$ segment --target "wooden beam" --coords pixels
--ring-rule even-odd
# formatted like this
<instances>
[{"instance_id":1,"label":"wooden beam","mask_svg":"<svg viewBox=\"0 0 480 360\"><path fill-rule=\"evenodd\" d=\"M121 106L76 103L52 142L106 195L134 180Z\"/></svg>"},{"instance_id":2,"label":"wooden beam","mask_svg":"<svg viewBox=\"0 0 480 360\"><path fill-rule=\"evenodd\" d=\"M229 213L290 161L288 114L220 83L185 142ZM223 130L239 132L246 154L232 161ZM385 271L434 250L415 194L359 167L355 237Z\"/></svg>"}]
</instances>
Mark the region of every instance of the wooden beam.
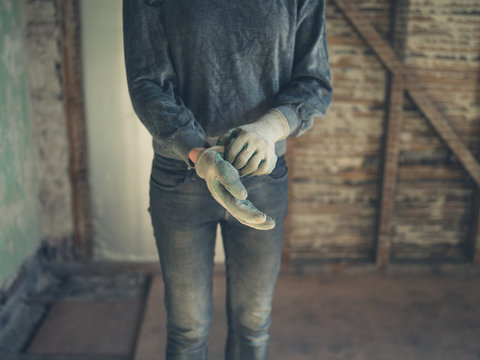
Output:
<instances>
[{"instance_id":1,"label":"wooden beam","mask_svg":"<svg viewBox=\"0 0 480 360\"><path fill-rule=\"evenodd\" d=\"M86 125L84 109L81 55L80 30L80 19L79 0L57 1L59 10L62 32L61 39L63 88L64 102L67 124L69 143L69 168L72 192L74 235L74 248L75 254L80 260L87 261L91 260L93 251L91 218L90 191L88 180L87 142Z\"/></svg>"},{"instance_id":2,"label":"wooden beam","mask_svg":"<svg viewBox=\"0 0 480 360\"><path fill-rule=\"evenodd\" d=\"M382 160L382 183L380 191L380 203L377 230L376 249L376 263L378 268L382 270L386 269L390 259L391 240L392 232L392 222L394 214L396 186L397 182L398 164L398 156L403 120L404 84L403 78L390 74L389 82L388 101L388 108L387 117L385 123L385 136ZM405 9L408 8L408 1L401 1L392 5L390 20L391 25L390 32L391 41L398 54L403 53L405 34Z\"/></svg>"},{"instance_id":3,"label":"wooden beam","mask_svg":"<svg viewBox=\"0 0 480 360\"><path fill-rule=\"evenodd\" d=\"M403 80L406 88L415 103L442 139L454 154L478 186L480 186L480 165L473 155L455 132L447 120L436 107L421 85L419 79L416 75L414 70L407 67L400 61L390 46L379 34L371 24L366 16L354 6L350 0L333 0L336 4L343 12L347 18L362 37L373 50L388 69L397 77Z\"/></svg>"},{"instance_id":4,"label":"wooden beam","mask_svg":"<svg viewBox=\"0 0 480 360\"><path fill-rule=\"evenodd\" d=\"M477 160L456 133L448 121L435 106L424 90L421 86L417 78L410 74L407 78L406 87L411 97L418 107L427 118L433 127L455 155L462 165L478 186L480 186L480 166Z\"/></svg>"},{"instance_id":5,"label":"wooden beam","mask_svg":"<svg viewBox=\"0 0 480 360\"><path fill-rule=\"evenodd\" d=\"M384 269L388 264L390 255L392 224L395 202L395 196L397 179L398 161L399 143L403 120L403 95L404 91L403 82L393 75L391 83L388 116L386 124L386 138L384 152L384 157L382 183L381 191L376 253L376 261L377 265L380 269Z\"/></svg>"},{"instance_id":6,"label":"wooden beam","mask_svg":"<svg viewBox=\"0 0 480 360\"><path fill-rule=\"evenodd\" d=\"M471 231L469 242L467 246L467 255L470 261L476 265L480 265L480 187L477 186L475 190L476 191L475 196L472 222Z\"/></svg>"}]
</instances>

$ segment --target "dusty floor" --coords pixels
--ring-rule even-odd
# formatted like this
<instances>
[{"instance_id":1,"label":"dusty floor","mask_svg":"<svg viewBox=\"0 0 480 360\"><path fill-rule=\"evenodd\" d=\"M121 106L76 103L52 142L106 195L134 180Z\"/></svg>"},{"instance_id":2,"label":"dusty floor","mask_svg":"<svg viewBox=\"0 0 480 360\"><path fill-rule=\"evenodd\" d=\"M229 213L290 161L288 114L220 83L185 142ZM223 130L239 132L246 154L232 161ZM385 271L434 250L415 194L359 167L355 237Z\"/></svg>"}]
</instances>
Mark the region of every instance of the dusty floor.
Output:
<instances>
[{"instance_id":1,"label":"dusty floor","mask_svg":"<svg viewBox=\"0 0 480 360\"><path fill-rule=\"evenodd\" d=\"M387 276L371 274L367 275L281 275L277 287L273 313L269 360L328 360L332 359L381 360L397 359L440 360L480 360L480 276L437 276L431 275ZM46 317L24 354L7 359L16 359L141 360L163 359L164 337L164 314L161 307L162 289L160 277L157 273L146 280L137 276L115 279L75 277L49 300L52 304ZM220 273L215 275L215 300L214 321L209 348L210 360L223 360L223 345L225 337L224 294L224 276Z\"/></svg>"},{"instance_id":2,"label":"dusty floor","mask_svg":"<svg viewBox=\"0 0 480 360\"><path fill-rule=\"evenodd\" d=\"M278 290L274 313L274 325L272 331L272 359L293 359L297 360L318 359L402 359L437 360L446 359L480 360L480 279L447 277L441 278L428 276L384 277L371 275L351 277L327 277L311 276L307 278L283 277Z\"/></svg>"}]
</instances>

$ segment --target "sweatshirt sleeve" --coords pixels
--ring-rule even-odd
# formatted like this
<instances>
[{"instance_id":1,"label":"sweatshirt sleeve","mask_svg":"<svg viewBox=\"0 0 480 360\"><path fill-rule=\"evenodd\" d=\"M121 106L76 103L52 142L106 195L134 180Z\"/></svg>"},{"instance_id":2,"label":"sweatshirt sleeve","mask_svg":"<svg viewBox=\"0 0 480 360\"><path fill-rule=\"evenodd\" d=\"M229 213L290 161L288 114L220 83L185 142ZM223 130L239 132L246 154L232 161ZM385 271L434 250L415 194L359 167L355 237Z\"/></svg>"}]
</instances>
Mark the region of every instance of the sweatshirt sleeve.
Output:
<instances>
[{"instance_id":1,"label":"sweatshirt sleeve","mask_svg":"<svg viewBox=\"0 0 480 360\"><path fill-rule=\"evenodd\" d=\"M161 12L160 1L144 0L123 0L123 7L124 45L125 59L128 87L133 107L137 115L154 138L165 148L172 152L188 164L188 153L192 148L205 145L205 132L190 110L175 92L176 82L176 74L170 60L167 40L164 27L161 22L162 16Z\"/></svg>"},{"instance_id":2,"label":"sweatshirt sleeve","mask_svg":"<svg viewBox=\"0 0 480 360\"><path fill-rule=\"evenodd\" d=\"M292 72L292 81L276 96L274 107L281 111L289 123L290 129L290 136L294 137L302 134L312 126L315 117L321 117L325 115L331 103L333 94L326 40L325 19L325 0L300 0L297 18L297 28L295 42L294 62Z\"/></svg>"}]
</instances>

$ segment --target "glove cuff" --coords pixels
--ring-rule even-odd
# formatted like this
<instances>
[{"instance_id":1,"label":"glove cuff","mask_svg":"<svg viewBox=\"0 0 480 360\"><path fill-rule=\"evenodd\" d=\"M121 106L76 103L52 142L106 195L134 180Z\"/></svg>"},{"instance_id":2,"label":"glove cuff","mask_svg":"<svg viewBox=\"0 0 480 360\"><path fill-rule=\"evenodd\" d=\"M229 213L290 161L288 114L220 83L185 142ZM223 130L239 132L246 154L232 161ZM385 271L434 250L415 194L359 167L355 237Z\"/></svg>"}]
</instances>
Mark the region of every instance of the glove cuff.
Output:
<instances>
[{"instance_id":1,"label":"glove cuff","mask_svg":"<svg viewBox=\"0 0 480 360\"><path fill-rule=\"evenodd\" d=\"M255 126L256 130L261 133L265 137L270 138L274 143L287 138L290 132L290 128L289 124L287 120L281 111L276 109L270 109L266 114L261 117L255 122L252 124L248 124Z\"/></svg>"}]
</instances>

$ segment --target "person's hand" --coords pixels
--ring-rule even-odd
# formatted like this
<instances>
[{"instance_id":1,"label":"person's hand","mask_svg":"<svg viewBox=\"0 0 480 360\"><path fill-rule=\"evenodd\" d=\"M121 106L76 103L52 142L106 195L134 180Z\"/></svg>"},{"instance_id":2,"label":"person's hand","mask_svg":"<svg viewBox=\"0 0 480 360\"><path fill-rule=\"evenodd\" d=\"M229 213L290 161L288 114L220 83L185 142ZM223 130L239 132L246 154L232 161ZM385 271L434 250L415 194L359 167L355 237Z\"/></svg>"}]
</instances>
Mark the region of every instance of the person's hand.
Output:
<instances>
[{"instance_id":1,"label":"person's hand","mask_svg":"<svg viewBox=\"0 0 480 360\"><path fill-rule=\"evenodd\" d=\"M225 154L224 158L236 168L241 176L247 176L262 175L271 173L275 167L277 156L275 152L275 143L280 140L284 139L288 136L290 129L287 121L282 113L278 110L273 109L253 123L241 126L230 130L218 139L217 145L225 145Z\"/></svg>"},{"instance_id":2,"label":"person's hand","mask_svg":"<svg viewBox=\"0 0 480 360\"><path fill-rule=\"evenodd\" d=\"M222 155L224 151L224 146L215 146L200 151L196 156L195 163L195 167L197 175L206 181L207 186L213 197L220 204L233 216L240 222L245 225L260 230L268 230L275 227L275 220L259 210L247 199L248 193L241 181L238 171L228 162L223 159Z\"/></svg>"}]
</instances>

